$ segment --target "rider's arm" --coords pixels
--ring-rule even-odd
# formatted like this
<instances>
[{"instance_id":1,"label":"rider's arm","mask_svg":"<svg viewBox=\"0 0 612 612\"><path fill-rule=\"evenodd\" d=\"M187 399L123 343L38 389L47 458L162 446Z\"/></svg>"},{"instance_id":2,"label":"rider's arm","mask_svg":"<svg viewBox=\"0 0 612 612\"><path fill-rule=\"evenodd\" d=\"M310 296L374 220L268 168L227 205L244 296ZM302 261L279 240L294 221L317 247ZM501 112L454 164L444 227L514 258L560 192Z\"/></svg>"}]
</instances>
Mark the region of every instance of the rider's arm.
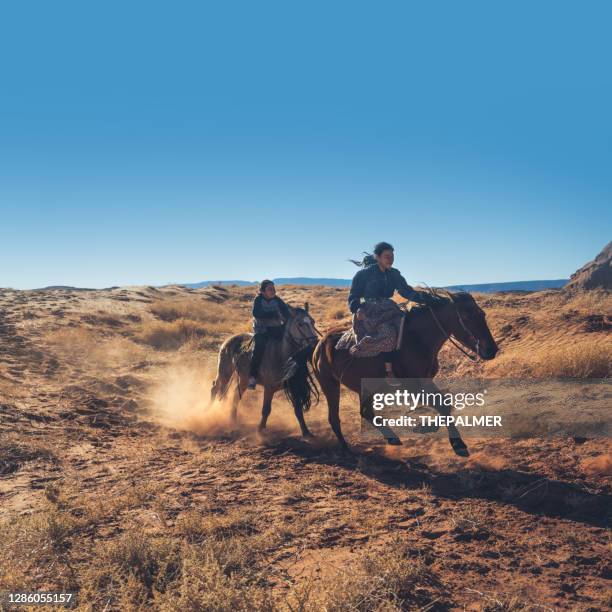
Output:
<instances>
[{"instance_id":1,"label":"rider's arm","mask_svg":"<svg viewBox=\"0 0 612 612\"><path fill-rule=\"evenodd\" d=\"M278 317L278 313L275 311L267 311L262 308L262 303L263 297L259 294L255 299L253 305L252 315L257 319L275 319Z\"/></svg>"},{"instance_id":2,"label":"rider's arm","mask_svg":"<svg viewBox=\"0 0 612 612\"><path fill-rule=\"evenodd\" d=\"M396 278L396 289L399 294L406 299L419 303L427 303L429 299L429 294L426 292L418 291L409 285L405 279L398 270L395 270Z\"/></svg>"},{"instance_id":3,"label":"rider's arm","mask_svg":"<svg viewBox=\"0 0 612 612\"><path fill-rule=\"evenodd\" d=\"M279 310L281 314L284 318L286 320L290 318L291 316L289 308L285 302L280 298L277 295L277 299L279 304Z\"/></svg>"},{"instance_id":4,"label":"rider's arm","mask_svg":"<svg viewBox=\"0 0 612 612\"><path fill-rule=\"evenodd\" d=\"M352 282L351 287L348 298L348 302L350 311L354 314L359 308L361 303L360 301L364 294L364 281L363 270L354 275Z\"/></svg>"}]
</instances>

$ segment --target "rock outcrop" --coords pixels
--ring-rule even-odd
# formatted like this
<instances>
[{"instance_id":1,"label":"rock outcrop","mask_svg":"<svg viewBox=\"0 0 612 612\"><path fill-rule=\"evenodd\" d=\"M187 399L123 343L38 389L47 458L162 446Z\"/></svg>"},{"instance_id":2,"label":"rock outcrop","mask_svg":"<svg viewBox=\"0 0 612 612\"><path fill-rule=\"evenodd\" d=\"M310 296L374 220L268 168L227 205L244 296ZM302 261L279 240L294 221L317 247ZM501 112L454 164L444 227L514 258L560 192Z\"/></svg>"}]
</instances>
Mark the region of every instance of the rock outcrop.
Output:
<instances>
[{"instance_id":1,"label":"rock outcrop","mask_svg":"<svg viewBox=\"0 0 612 612\"><path fill-rule=\"evenodd\" d=\"M588 290L601 288L609 290L612 290L612 242L609 242L594 260L584 265L572 275L565 287L567 289L584 289Z\"/></svg>"}]
</instances>

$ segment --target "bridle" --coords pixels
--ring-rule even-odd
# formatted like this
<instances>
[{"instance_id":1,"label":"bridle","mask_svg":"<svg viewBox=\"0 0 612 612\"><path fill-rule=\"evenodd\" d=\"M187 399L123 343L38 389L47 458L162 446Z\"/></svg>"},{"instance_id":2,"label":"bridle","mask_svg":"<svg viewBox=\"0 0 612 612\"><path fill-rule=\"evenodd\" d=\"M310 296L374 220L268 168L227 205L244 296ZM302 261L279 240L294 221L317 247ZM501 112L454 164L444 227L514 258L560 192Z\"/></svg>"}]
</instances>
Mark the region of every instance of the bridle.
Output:
<instances>
[{"instance_id":1,"label":"bridle","mask_svg":"<svg viewBox=\"0 0 612 612\"><path fill-rule=\"evenodd\" d=\"M472 355L465 350L443 327L429 304L427 306L436 324L445 337L449 341L470 360L475 362L478 361L479 353L479 340L466 325L460 313L453 300L451 298L451 304L452 302L459 322L461 326L468 335L474 342L476 349L475 351L476 355Z\"/></svg>"},{"instance_id":2,"label":"bridle","mask_svg":"<svg viewBox=\"0 0 612 612\"><path fill-rule=\"evenodd\" d=\"M287 338L294 348L301 350L313 342L317 338L307 335L301 330L300 325L295 325L292 327L296 328L299 335L300 340L296 340L293 335L292 331L287 330ZM312 326L315 331L320 335L321 335L314 325L314 322L312 322ZM301 339L305 342L300 342Z\"/></svg>"}]
</instances>

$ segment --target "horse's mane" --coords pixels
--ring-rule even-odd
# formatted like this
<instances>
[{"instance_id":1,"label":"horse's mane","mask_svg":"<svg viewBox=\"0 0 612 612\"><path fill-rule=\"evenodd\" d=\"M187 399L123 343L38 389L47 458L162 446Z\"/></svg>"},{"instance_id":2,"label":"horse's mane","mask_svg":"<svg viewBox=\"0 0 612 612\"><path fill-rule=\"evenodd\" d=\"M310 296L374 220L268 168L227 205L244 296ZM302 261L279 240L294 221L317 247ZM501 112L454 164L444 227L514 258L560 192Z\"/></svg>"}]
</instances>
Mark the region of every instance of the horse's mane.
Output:
<instances>
[{"instance_id":1,"label":"horse's mane","mask_svg":"<svg viewBox=\"0 0 612 612\"><path fill-rule=\"evenodd\" d=\"M417 288L421 291L424 291L428 293L433 297L439 299L443 301L447 300L454 301L461 301L468 298L471 298L471 294L465 291L450 292L450 290L443 288L437 288L426 286Z\"/></svg>"},{"instance_id":2,"label":"horse's mane","mask_svg":"<svg viewBox=\"0 0 612 612\"><path fill-rule=\"evenodd\" d=\"M473 299L470 293L464 291L452 292L447 289L424 286L422 287L418 287L418 290L429 294L433 298L433 303L430 305L434 310L442 306L451 302L461 302L469 299ZM428 311L428 305L424 304L417 304L410 309L411 314L418 314Z\"/></svg>"}]
</instances>

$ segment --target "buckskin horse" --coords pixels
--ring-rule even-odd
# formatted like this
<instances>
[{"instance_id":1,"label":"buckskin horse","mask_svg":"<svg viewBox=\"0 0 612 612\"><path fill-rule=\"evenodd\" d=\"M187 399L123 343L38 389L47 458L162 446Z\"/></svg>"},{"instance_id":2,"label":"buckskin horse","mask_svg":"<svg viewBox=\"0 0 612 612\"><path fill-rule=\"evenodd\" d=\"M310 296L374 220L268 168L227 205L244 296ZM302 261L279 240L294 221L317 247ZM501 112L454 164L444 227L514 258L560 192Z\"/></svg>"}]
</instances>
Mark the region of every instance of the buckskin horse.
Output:
<instances>
[{"instance_id":1,"label":"buckskin horse","mask_svg":"<svg viewBox=\"0 0 612 612\"><path fill-rule=\"evenodd\" d=\"M393 365L396 377L411 379L433 379L439 370L438 353L447 340L473 360L479 357L485 360L492 360L499 350L489 330L484 312L469 293L462 292L454 293L430 290L435 299L431 305L413 308L407 316L402 332L401 345ZM344 329L331 330L320 339L312 355L313 370L327 401L329 422L333 431L344 448L349 449L342 433L339 412L340 389L342 385L361 395L361 382L363 378L382 378L386 375L382 357L353 357L347 349L337 350L335 346ZM455 425L451 424L447 427L450 444L456 454L466 457L470 455ZM376 427L387 440L388 444L401 444L399 439L389 427ZM373 412L371 404L361 402L361 416L373 424ZM434 404L433 408L441 415L448 416L452 407ZM477 357L470 355L464 348L474 352ZM430 388L439 391L432 382Z\"/></svg>"},{"instance_id":2,"label":"buckskin horse","mask_svg":"<svg viewBox=\"0 0 612 612\"><path fill-rule=\"evenodd\" d=\"M283 388L287 397L292 404L303 436L308 437L312 436L305 422L303 413L309 409L313 393L318 399L318 393L311 384L311 379L308 369L308 362L317 339L314 321L308 313L308 304L303 308L289 307L291 315L285 326L283 337L280 341L271 341L267 344L256 381L264 388L261 420L259 430L264 430L271 411L273 397L277 391ZM220 348L218 359L217 375L211 389L211 401L224 398L232 388L231 407L232 422L236 423L238 404L246 390L252 349L252 334L244 333L235 335L227 339Z\"/></svg>"}]
</instances>

